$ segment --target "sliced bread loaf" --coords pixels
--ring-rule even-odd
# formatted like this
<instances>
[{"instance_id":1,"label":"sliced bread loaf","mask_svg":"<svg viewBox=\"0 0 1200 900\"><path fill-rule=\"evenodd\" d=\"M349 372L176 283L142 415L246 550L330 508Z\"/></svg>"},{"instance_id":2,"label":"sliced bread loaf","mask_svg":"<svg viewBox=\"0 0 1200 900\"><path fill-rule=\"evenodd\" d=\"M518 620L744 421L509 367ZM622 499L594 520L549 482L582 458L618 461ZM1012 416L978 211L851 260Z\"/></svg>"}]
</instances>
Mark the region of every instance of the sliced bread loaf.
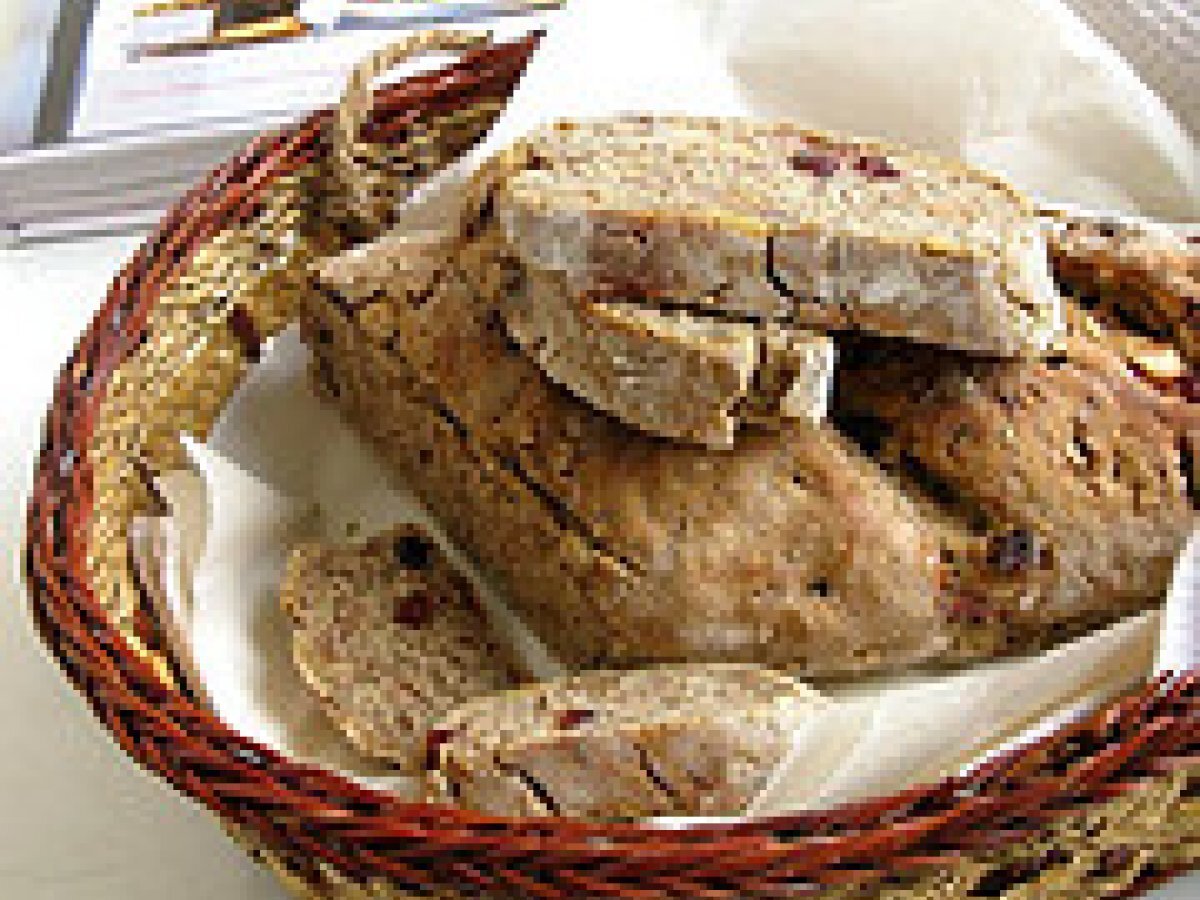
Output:
<instances>
[{"instance_id":1,"label":"sliced bread loaf","mask_svg":"<svg viewBox=\"0 0 1200 900\"><path fill-rule=\"evenodd\" d=\"M558 659L572 668L621 667L658 662L747 662L791 666L830 673L901 665L935 655L939 644L936 598L939 569L936 533L925 526L912 502L834 430L785 420L775 430L748 429L728 448L714 449L655 437L617 422L553 383L508 334L498 310L474 292L460 275L450 271L420 305L389 296L347 318L335 304L320 304L312 328L322 382L333 372L356 422L395 463L459 546L469 552Z\"/></svg>"},{"instance_id":2,"label":"sliced bread loaf","mask_svg":"<svg viewBox=\"0 0 1200 900\"><path fill-rule=\"evenodd\" d=\"M295 661L304 678L322 699L329 716L362 752L417 772L422 756L419 742L426 730L454 706L475 696L516 685L528 677L519 660L499 636L468 581L453 570L433 540L415 525L403 525L364 541L336 544L309 542L298 545L290 556L281 588L281 603L294 622L293 647Z\"/></svg>"},{"instance_id":3,"label":"sliced bread loaf","mask_svg":"<svg viewBox=\"0 0 1200 900\"><path fill-rule=\"evenodd\" d=\"M619 672L596 671L480 698L458 708L434 727L428 740L431 796L491 814L530 816L557 815L607 820L665 815L736 816L759 791L791 744L791 733L799 721L825 702L821 695L783 675L753 666L684 666Z\"/></svg>"},{"instance_id":4,"label":"sliced bread loaf","mask_svg":"<svg viewBox=\"0 0 1200 900\"><path fill-rule=\"evenodd\" d=\"M1179 360L1141 355L1136 366L1114 360L1109 333L1078 332L1042 359L988 360L934 346L859 334L838 338L852 352L831 416L816 425L780 419L773 431L746 428L725 448L664 439L625 424L553 382L505 323L513 276L525 267L494 220L466 231L437 267L411 267L376 281L359 279L353 306L315 290L306 300L304 330L314 352L317 381L441 520L457 544L475 558L558 658L575 669L671 662L752 663L792 667L818 677L1031 650L1158 601L1185 528L1199 504L1193 413L1180 392L1155 385L1137 366L1184 390L1193 374Z\"/></svg>"}]
</instances>

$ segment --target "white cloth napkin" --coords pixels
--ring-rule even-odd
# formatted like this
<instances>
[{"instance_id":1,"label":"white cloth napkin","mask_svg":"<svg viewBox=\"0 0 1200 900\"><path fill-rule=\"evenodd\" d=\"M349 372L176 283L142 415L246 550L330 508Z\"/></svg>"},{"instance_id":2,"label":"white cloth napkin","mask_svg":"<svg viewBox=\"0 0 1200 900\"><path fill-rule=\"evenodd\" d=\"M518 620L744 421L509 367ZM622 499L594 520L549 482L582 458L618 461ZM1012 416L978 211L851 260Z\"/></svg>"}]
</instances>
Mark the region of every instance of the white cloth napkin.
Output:
<instances>
[{"instance_id":1,"label":"white cloth napkin","mask_svg":"<svg viewBox=\"0 0 1200 900\"><path fill-rule=\"evenodd\" d=\"M1059 720L1065 708L1077 715L1148 678L1159 633L1160 612L1151 611L1027 660L983 666L969 672L886 689L861 697L847 698L832 715L815 715L797 734L791 753L746 812L758 816L810 808L823 808L880 795L911 785L950 775L984 755L1043 733L1043 719ZM821 755L831 746L839 748L832 764Z\"/></svg>"},{"instance_id":2,"label":"white cloth napkin","mask_svg":"<svg viewBox=\"0 0 1200 900\"><path fill-rule=\"evenodd\" d=\"M1200 528L1193 535L1176 568L1162 621L1162 633L1158 648L1155 669L1163 673L1181 673L1200 666Z\"/></svg>"}]
</instances>

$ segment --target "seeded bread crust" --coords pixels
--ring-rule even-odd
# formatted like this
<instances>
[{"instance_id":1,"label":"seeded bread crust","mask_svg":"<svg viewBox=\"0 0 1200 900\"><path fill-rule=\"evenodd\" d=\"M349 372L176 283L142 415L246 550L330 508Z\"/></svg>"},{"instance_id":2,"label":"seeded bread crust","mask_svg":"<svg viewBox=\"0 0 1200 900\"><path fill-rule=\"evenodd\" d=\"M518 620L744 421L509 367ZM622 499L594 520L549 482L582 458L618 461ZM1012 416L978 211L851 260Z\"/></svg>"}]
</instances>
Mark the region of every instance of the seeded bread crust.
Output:
<instances>
[{"instance_id":1,"label":"seeded bread crust","mask_svg":"<svg viewBox=\"0 0 1200 900\"><path fill-rule=\"evenodd\" d=\"M794 727L825 702L819 693L779 674L753 666L690 666L616 672L596 671L484 697L462 705L439 723L429 734L430 798L497 815L543 816L560 815L596 820L635 819L651 816L736 816L759 791L789 748Z\"/></svg>"},{"instance_id":2,"label":"seeded bread crust","mask_svg":"<svg viewBox=\"0 0 1200 900\"><path fill-rule=\"evenodd\" d=\"M452 569L432 539L415 525L404 525L362 541L338 544L308 542L298 545L290 556L280 591L282 605L293 621L293 658L306 681L323 700L326 713L361 751L413 773L422 770L422 735L438 719L462 701L529 680L519 660L498 635L469 583Z\"/></svg>"},{"instance_id":3,"label":"seeded bread crust","mask_svg":"<svg viewBox=\"0 0 1200 900\"><path fill-rule=\"evenodd\" d=\"M634 116L594 121L554 123L522 140L508 158L523 161L523 169L493 186L495 214L516 254L525 264L564 273L582 293L616 283L658 301L665 297L700 303L707 309L778 320L817 330L854 328L1001 356L1038 354L1061 335L1061 302L1049 273L1042 226L1030 201L995 175L876 141L801 129L791 124L669 116Z\"/></svg>"}]
</instances>

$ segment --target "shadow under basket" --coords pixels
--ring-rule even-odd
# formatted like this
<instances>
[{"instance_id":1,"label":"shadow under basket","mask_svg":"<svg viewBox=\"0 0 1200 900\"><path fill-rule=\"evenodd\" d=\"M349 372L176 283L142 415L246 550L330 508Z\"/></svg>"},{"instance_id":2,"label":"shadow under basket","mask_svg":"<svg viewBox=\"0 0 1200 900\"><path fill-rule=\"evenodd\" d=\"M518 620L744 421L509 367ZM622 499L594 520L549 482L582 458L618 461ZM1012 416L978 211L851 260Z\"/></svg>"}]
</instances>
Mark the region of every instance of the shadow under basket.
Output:
<instances>
[{"instance_id":1,"label":"shadow under basket","mask_svg":"<svg viewBox=\"0 0 1200 900\"><path fill-rule=\"evenodd\" d=\"M514 43L469 43L452 65L358 94L368 100L359 120L331 108L283 131L263 135L180 200L115 280L103 305L62 370L47 417L28 515L24 565L37 627L63 669L125 753L217 816L228 832L300 897L727 898L1090 898L1132 896L1195 865L1200 856L1200 687L1196 672L1159 678L1097 713L957 778L835 810L680 830L553 819L496 819L444 806L404 803L312 765L300 764L233 731L212 713L167 636L160 573L137 543L137 520L165 513L154 478L186 463L180 433L204 438L265 340L293 320L307 262L372 236L353 212L338 135L351 123L350 145L377 149L353 164L378 176L378 185L414 184L483 136L517 82L537 35Z\"/></svg>"}]
</instances>

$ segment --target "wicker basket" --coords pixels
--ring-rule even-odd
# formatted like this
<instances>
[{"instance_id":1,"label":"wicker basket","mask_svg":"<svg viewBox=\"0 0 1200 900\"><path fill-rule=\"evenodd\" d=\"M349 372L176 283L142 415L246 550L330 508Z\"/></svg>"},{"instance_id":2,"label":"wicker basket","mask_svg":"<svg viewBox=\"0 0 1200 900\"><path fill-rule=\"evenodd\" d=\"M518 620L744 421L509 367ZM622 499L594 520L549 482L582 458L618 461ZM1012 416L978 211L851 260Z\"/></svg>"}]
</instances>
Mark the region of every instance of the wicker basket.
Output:
<instances>
[{"instance_id":1,"label":"wicker basket","mask_svg":"<svg viewBox=\"0 0 1200 900\"><path fill-rule=\"evenodd\" d=\"M185 463L180 432L204 436L266 338L291 321L308 259L336 251L379 230L388 198L453 158L482 135L518 79L537 37L505 45L458 40L459 62L371 93L371 76L414 50L443 42L419 39L360 71L345 104L279 133L265 134L183 198L115 280L105 302L63 369L50 406L28 514L25 565L37 626L62 667L122 748L134 759L216 814L230 833L302 897L731 898L1092 898L1134 895L1200 861L1200 683L1195 672L1161 679L1090 717L959 778L827 812L681 830L542 819L500 820L445 807L407 804L256 744L223 725L192 688L164 633L159 572L131 542L133 521L165 512L153 477Z\"/></svg>"}]
</instances>

